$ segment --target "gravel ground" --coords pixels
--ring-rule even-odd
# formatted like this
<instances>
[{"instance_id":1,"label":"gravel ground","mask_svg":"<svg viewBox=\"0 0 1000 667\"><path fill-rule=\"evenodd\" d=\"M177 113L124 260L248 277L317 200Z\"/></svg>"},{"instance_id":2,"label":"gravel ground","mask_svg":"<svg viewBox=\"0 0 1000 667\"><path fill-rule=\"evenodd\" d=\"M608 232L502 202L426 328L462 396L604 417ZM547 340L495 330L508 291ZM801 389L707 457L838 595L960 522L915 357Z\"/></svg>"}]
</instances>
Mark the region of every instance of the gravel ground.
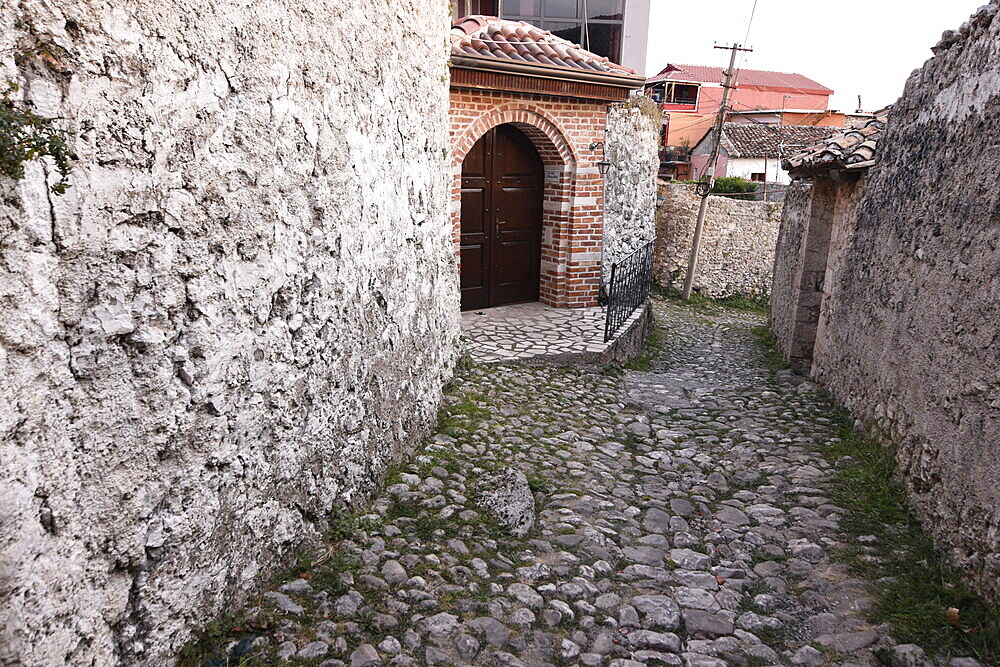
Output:
<instances>
[{"instance_id":1,"label":"gravel ground","mask_svg":"<svg viewBox=\"0 0 1000 667\"><path fill-rule=\"evenodd\" d=\"M664 345L647 372L605 372L511 365L474 365L461 371L450 392L439 434L390 479L369 513L336 526L326 550L306 561L244 614L244 637L216 642L215 653L249 664L386 665L771 665L875 665L874 650L884 647L901 666L930 664L917 647L895 647L888 627L869 627L859 614L870 602L863 584L829 556L838 544L837 520L843 511L827 498L832 469L816 450L836 437L831 405L808 383L786 372L772 373L750 331L763 317L728 311L705 315L659 301L656 305ZM519 521L533 521L527 534L517 539L500 521L509 521L496 501Z\"/></svg>"}]
</instances>

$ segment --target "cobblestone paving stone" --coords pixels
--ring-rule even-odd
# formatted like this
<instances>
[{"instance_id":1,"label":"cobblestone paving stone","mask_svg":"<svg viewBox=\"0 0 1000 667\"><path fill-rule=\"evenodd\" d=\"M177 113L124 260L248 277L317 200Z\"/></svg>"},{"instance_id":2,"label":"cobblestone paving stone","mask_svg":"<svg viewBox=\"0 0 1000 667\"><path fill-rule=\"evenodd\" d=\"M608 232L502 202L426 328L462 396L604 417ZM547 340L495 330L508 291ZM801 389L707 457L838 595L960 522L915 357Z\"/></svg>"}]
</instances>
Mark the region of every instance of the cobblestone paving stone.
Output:
<instances>
[{"instance_id":1,"label":"cobblestone paving stone","mask_svg":"<svg viewBox=\"0 0 1000 667\"><path fill-rule=\"evenodd\" d=\"M812 387L788 374L772 374L749 330L763 318L739 313L699 314L663 302L655 306L664 335L664 348L648 372L606 373L551 367L476 365L462 371L449 395L446 417L433 441L391 478L369 513L335 535L319 564L302 566L251 610L251 622L268 629L224 648L250 662L335 665L642 665L874 665L873 649L894 644L885 627L868 627L858 613L869 603L863 584L830 558L841 510L826 498L831 466L814 450L835 436L829 405ZM516 540L485 515L477 501L481 479L506 465L524 471L537 505L537 521L526 537Z\"/></svg>"}]
</instances>

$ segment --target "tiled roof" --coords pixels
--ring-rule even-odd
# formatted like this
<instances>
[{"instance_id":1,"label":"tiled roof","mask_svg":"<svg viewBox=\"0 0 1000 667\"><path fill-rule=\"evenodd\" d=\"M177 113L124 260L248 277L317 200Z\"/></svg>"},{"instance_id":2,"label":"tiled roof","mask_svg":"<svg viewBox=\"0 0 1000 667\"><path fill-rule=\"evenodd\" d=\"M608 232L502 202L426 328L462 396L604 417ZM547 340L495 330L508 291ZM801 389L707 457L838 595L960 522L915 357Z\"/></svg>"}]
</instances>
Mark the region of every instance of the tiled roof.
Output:
<instances>
[{"instance_id":1,"label":"tiled roof","mask_svg":"<svg viewBox=\"0 0 1000 667\"><path fill-rule=\"evenodd\" d=\"M774 157L800 150L805 146L811 146L829 137L840 130L840 128L808 126L776 125L756 123L726 123L723 128L722 146L730 158L757 158L765 156Z\"/></svg>"},{"instance_id":2,"label":"tiled roof","mask_svg":"<svg viewBox=\"0 0 1000 667\"><path fill-rule=\"evenodd\" d=\"M612 62L606 58L585 50L580 46L526 22L507 20L492 17L475 15L460 19L453 27L450 33L452 55L491 58L511 62L568 68L594 73L634 76L635 71Z\"/></svg>"},{"instance_id":3,"label":"tiled roof","mask_svg":"<svg viewBox=\"0 0 1000 667\"><path fill-rule=\"evenodd\" d=\"M782 161L782 167L789 172L805 173L838 169L858 170L870 167L874 162L878 142L885 128L889 113L889 109L877 112L875 117L867 122L863 127L836 134Z\"/></svg>"},{"instance_id":4,"label":"tiled roof","mask_svg":"<svg viewBox=\"0 0 1000 667\"><path fill-rule=\"evenodd\" d=\"M800 74L746 69L739 69L735 83L742 88L754 87L778 89L817 95L831 95L834 91L811 79ZM648 84L663 81L678 81L717 84L721 84L725 78L724 68L708 66L668 64L660 73L649 79Z\"/></svg>"}]
</instances>

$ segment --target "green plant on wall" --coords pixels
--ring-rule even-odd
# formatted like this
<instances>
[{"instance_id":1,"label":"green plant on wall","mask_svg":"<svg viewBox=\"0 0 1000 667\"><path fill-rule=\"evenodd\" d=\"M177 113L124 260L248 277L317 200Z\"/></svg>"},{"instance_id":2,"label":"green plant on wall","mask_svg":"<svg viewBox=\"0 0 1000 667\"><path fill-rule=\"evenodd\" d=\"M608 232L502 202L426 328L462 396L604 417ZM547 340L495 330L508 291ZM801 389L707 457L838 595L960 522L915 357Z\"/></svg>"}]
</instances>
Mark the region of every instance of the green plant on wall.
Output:
<instances>
[{"instance_id":1,"label":"green plant on wall","mask_svg":"<svg viewBox=\"0 0 1000 667\"><path fill-rule=\"evenodd\" d=\"M29 103L16 99L15 94L20 90L16 83L8 82L0 97L0 174L16 180L24 178L24 163L48 156L52 159L61 179L51 187L52 192L63 195L70 186L68 180L75 157L67 142L72 133L58 126L59 119L43 117L33 111Z\"/></svg>"},{"instance_id":2,"label":"green plant on wall","mask_svg":"<svg viewBox=\"0 0 1000 667\"><path fill-rule=\"evenodd\" d=\"M626 108L637 108L643 114L653 119L658 127L663 123L663 116L659 106L650 98L642 94L631 95L629 102L625 103Z\"/></svg>"},{"instance_id":3,"label":"green plant on wall","mask_svg":"<svg viewBox=\"0 0 1000 667\"><path fill-rule=\"evenodd\" d=\"M757 189L757 183L740 177L721 177L716 179L712 192L715 194L727 194L754 193ZM746 196L739 196L731 197L734 199L747 199L751 200L755 197L751 194Z\"/></svg>"}]
</instances>

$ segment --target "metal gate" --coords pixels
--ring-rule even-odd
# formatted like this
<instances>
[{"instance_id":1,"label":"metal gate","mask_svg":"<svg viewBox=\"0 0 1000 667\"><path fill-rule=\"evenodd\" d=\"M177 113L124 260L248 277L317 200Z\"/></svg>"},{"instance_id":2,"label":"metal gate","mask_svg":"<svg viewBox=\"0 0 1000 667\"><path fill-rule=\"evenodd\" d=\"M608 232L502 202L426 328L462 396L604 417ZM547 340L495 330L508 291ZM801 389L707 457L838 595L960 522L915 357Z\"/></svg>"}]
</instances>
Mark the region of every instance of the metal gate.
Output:
<instances>
[{"instance_id":1,"label":"metal gate","mask_svg":"<svg viewBox=\"0 0 1000 667\"><path fill-rule=\"evenodd\" d=\"M652 278L653 252L654 243L650 242L612 266L607 290L606 320L604 342L610 341L636 309L645 304L649 296Z\"/></svg>"}]
</instances>

